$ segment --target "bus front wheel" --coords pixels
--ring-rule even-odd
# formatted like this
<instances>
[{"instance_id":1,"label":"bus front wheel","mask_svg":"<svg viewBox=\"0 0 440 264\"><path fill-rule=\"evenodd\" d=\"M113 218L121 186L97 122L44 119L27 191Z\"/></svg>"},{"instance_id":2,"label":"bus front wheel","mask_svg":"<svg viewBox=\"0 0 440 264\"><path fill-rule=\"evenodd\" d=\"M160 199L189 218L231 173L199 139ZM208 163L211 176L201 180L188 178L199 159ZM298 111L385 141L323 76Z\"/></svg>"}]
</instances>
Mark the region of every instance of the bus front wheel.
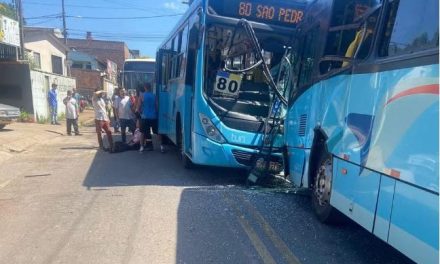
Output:
<instances>
[{"instance_id":1,"label":"bus front wheel","mask_svg":"<svg viewBox=\"0 0 440 264\"><path fill-rule=\"evenodd\" d=\"M317 217L321 222L326 223L340 223L342 219L342 215L330 204L331 191L333 176L333 161L332 156L328 153L323 153L320 157L319 161L315 170L315 174L313 179L312 194L312 203L313 209Z\"/></svg>"}]
</instances>

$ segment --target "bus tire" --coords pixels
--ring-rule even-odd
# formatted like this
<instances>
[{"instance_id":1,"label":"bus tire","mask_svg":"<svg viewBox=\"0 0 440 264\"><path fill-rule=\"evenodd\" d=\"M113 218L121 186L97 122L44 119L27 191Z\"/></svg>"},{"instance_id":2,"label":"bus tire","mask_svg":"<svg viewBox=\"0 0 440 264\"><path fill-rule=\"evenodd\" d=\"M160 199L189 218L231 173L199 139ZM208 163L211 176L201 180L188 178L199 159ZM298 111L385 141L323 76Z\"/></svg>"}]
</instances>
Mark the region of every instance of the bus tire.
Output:
<instances>
[{"instance_id":1,"label":"bus tire","mask_svg":"<svg viewBox=\"0 0 440 264\"><path fill-rule=\"evenodd\" d=\"M187 169L191 169L195 166L194 165L190 159L186 154L184 151L184 133L180 122L180 118L178 118L179 120L177 124L177 142L179 154L179 157L184 168Z\"/></svg>"},{"instance_id":2,"label":"bus tire","mask_svg":"<svg viewBox=\"0 0 440 264\"><path fill-rule=\"evenodd\" d=\"M333 177L333 160L332 155L325 151L321 154L319 159L317 163L317 167L314 171L315 174L313 178L312 187L312 206L315 214L320 221L324 223L335 224L343 222L343 215L330 204L331 193L331 189Z\"/></svg>"}]
</instances>

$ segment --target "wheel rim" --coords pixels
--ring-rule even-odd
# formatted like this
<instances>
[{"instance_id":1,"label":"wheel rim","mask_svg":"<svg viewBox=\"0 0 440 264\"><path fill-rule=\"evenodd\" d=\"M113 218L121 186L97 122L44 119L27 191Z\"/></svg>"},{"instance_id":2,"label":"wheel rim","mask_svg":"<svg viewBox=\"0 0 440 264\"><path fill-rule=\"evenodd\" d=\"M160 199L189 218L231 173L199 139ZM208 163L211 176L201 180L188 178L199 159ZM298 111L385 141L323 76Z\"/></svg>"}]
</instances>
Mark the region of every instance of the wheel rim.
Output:
<instances>
[{"instance_id":1,"label":"wheel rim","mask_svg":"<svg viewBox=\"0 0 440 264\"><path fill-rule=\"evenodd\" d=\"M314 195L320 206L324 206L328 204L329 204L330 200L331 189L332 171L332 162L330 158L328 158L322 162L318 170L317 175L315 178L314 187Z\"/></svg>"}]
</instances>

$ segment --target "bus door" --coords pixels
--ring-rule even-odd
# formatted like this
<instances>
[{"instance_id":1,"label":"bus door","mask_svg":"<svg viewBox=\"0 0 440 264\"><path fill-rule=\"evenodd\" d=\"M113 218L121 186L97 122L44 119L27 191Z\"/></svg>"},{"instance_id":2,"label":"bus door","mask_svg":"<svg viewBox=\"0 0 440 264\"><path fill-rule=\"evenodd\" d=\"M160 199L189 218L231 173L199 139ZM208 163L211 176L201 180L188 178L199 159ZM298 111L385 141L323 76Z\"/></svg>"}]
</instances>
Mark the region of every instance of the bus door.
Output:
<instances>
[{"instance_id":1,"label":"bus door","mask_svg":"<svg viewBox=\"0 0 440 264\"><path fill-rule=\"evenodd\" d=\"M186 99L188 103L189 116L188 125L190 129L190 133L185 135L186 145L188 150L192 155L192 133L194 130L194 120L198 118L198 113L194 112L196 80L197 69L202 69L201 64L197 62L198 58L200 35L200 17L196 12L190 19L188 24L184 30L183 34L184 34L183 38L187 37L186 45L187 45L186 61L185 70L185 89L189 89L188 96Z\"/></svg>"},{"instance_id":2,"label":"bus door","mask_svg":"<svg viewBox=\"0 0 440 264\"><path fill-rule=\"evenodd\" d=\"M170 130L172 126L169 125L172 121L171 114L169 111L170 100L173 100L170 97L170 90L168 84L169 75L168 72L168 66L170 55L168 50L160 49L157 55L157 70L156 87L158 96L159 104L159 133L164 134L172 134Z\"/></svg>"}]
</instances>

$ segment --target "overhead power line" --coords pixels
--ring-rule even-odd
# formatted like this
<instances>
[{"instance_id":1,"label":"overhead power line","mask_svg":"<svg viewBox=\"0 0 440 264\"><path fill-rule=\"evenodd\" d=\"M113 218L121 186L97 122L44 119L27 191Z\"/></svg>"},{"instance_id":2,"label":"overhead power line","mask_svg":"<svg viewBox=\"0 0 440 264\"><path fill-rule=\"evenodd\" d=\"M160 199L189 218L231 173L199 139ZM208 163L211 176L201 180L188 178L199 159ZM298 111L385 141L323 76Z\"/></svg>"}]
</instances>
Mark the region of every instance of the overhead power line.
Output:
<instances>
[{"instance_id":1,"label":"overhead power line","mask_svg":"<svg viewBox=\"0 0 440 264\"><path fill-rule=\"evenodd\" d=\"M100 17L82 16L67 16L65 17L73 18L86 19L105 20L128 20L147 19L157 18L170 17L174 17L183 15L183 13L179 13L177 14L159 15L151 16L147 16L129 17Z\"/></svg>"},{"instance_id":2,"label":"overhead power line","mask_svg":"<svg viewBox=\"0 0 440 264\"><path fill-rule=\"evenodd\" d=\"M94 9L99 9L118 10L139 10L138 8L122 7L112 7L98 6L80 5L71 4L67 4L64 6L69 7L83 8ZM26 2L26 5L31 5L50 6L59 6L61 5L50 3ZM144 11L143 9L142 11Z\"/></svg>"},{"instance_id":3,"label":"overhead power line","mask_svg":"<svg viewBox=\"0 0 440 264\"><path fill-rule=\"evenodd\" d=\"M55 14L51 14L39 16L31 17L27 17L24 19L29 20L41 19L54 18L60 18L62 14L61 13L57 13Z\"/></svg>"},{"instance_id":4,"label":"overhead power line","mask_svg":"<svg viewBox=\"0 0 440 264\"><path fill-rule=\"evenodd\" d=\"M96 34L113 35L122 36L126 35L133 36L161 36L165 37L166 35L163 34L163 32L150 33L144 32L126 32L128 31L123 32L111 31L113 32L107 31L103 31L85 30L70 28L68 28L69 31L74 32L78 32L83 33L92 32L92 34Z\"/></svg>"},{"instance_id":5,"label":"overhead power line","mask_svg":"<svg viewBox=\"0 0 440 264\"><path fill-rule=\"evenodd\" d=\"M44 24L51 21L59 19L57 18L48 18L48 19L33 23L29 23L28 26L34 26Z\"/></svg>"},{"instance_id":6,"label":"overhead power line","mask_svg":"<svg viewBox=\"0 0 440 264\"><path fill-rule=\"evenodd\" d=\"M181 13L177 13L179 14L156 15L152 16L148 16L128 17L101 17L81 16L76 16L66 15L66 18L90 19L99 20L126 20L147 19L159 18L170 17L174 17L184 15ZM59 14L52 14L40 16L32 17L28 17L24 19L28 20L44 19L53 18L62 18L62 14L58 13Z\"/></svg>"}]
</instances>

